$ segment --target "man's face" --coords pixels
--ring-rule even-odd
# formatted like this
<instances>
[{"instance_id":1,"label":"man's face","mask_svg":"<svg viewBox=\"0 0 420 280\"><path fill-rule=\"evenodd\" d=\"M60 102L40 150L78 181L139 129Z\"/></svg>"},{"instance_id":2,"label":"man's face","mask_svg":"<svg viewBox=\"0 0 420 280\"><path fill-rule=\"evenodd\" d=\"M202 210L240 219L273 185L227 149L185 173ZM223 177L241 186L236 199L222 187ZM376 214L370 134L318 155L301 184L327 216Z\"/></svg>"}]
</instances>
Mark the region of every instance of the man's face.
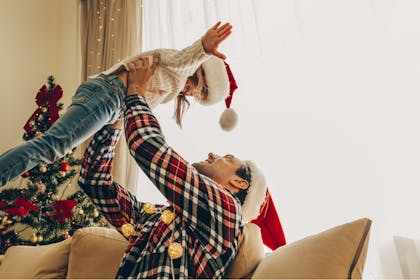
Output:
<instances>
[{"instance_id":1,"label":"man's face","mask_svg":"<svg viewBox=\"0 0 420 280\"><path fill-rule=\"evenodd\" d=\"M237 158L232 155L228 154L222 157L216 154L210 152L207 159L203 161L191 164L196 168L198 172L212 179L216 182L225 187L229 186L229 182L232 178L237 177L236 172L243 164L243 162Z\"/></svg>"}]
</instances>

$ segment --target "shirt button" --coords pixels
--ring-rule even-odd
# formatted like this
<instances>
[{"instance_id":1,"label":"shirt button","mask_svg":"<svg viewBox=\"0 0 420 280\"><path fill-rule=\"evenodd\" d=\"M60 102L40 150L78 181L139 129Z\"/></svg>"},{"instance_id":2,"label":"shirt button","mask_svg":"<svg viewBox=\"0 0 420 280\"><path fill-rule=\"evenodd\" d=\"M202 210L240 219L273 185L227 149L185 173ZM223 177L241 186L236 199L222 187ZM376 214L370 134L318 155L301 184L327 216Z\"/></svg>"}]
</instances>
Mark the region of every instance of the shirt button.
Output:
<instances>
[{"instance_id":1,"label":"shirt button","mask_svg":"<svg viewBox=\"0 0 420 280\"><path fill-rule=\"evenodd\" d=\"M176 216L172 211L168 210L164 210L161 215L161 219L163 223L165 223L167 225L171 224L173 220L174 220Z\"/></svg>"},{"instance_id":2,"label":"shirt button","mask_svg":"<svg viewBox=\"0 0 420 280\"><path fill-rule=\"evenodd\" d=\"M155 213L155 205L150 203L146 203L143 207L143 211L144 209L145 213L150 214L150 215Z\"/></svg>"},{"instance_id":3,"label":"shirt button","mask_svg":"<svg viewBox=\"0 0 420 280\"><path fill-rule=\"evenodd\" d=\"M183 252L184 250L180 243L174 242L168 246L168 255L173 259L177 259L183 256Z\"/></svg>"},{"instance_id":4,"label":"shirt button","mask_svg":"<svg viewBox=\"0 0 420 280\"><path fill-rule=\"evenodd\" d=\"M121 226L121 231L126 238L128 238L133 235L135 231L134 226L130 223L126 223Z\"/></svg>"}]
</instances>

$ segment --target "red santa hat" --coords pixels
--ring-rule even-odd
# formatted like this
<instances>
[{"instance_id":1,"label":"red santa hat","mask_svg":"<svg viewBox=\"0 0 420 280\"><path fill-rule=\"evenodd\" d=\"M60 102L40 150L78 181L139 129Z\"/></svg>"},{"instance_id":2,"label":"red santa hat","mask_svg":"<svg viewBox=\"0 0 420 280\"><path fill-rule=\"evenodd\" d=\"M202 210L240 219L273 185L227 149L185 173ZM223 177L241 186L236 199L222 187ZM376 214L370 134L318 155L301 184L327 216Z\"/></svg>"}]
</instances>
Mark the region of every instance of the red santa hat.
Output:
<instances>
[{"instance_id":1,"label":"red santa hat","mask_svg":"<svg viewBox=\"0 0 420 280\"><path fill-rule=\"evenodd\" d=\"M283 229L281 223L279 219L278 214L268 189L267 188L266 198L260 209L260 213L258 217L250 222L259 226L261 230L262 239L264 244L271 249L274 250L281 246L286 245L286 241Z\"/></svg>"},{"instance_id":2,"label":"red santa hat","mask_svg":"<svg viewBox=\"0 0 420 280\"><path fill-rule=\"evenodd\" d=\"M286 244L285 238L281 223L279 219L278 214L267 187L266 184L264 175L252 161L245 161L245 165L250 169L251 177L250 184L246 198L242 205L242 219L244 223L251 222L257 225L261 228L261 232L263 241L266 246L273 250L277 249L277 248Z\"/></svg>"},{"instance_id":3,"label":"red santa hat","mask_svg":"<svg viewBox=\"0 0 420 280\"><path fill-rule=\"evenodd\" d=\"M227 109L222 114L220 118L219 123L222 129L228 131L232 130L237 124L238 117L235 111L230 107L234 91L237 89L237 85L232 73L228 64L219 58L212 55L208 60L203 63L202 65L207 86L208 94L207 99L197 99L198 102L203 105L212 105L219 102L224 99Z\"/></svg>"}]
</instances>

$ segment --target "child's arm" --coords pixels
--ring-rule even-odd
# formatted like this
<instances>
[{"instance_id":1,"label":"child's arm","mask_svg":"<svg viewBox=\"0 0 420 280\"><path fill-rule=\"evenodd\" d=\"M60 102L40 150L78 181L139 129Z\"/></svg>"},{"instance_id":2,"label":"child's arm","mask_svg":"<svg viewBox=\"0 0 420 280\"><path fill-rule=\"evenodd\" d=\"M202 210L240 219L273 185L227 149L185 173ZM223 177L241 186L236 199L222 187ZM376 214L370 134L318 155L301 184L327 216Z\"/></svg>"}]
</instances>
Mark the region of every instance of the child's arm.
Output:
<instances>
[{"instance_id":1,"label":"child's arm","mask_svg":"<svg viewBox=\"0 0 420 280\"><path fill-rule=\"evenodd\" d=\"M221 22L218 22L212 27L198 40L193 44L179 51L167 51L163 50L161 54L161 65L165 68L185 77L193 75L197 68L211 56L209 55L214 55L222 59L226 59L226 56L218 51L219 45L231 34L232 26L229 22L221 26L220 27Z\"/></svg>"}]
</instances>

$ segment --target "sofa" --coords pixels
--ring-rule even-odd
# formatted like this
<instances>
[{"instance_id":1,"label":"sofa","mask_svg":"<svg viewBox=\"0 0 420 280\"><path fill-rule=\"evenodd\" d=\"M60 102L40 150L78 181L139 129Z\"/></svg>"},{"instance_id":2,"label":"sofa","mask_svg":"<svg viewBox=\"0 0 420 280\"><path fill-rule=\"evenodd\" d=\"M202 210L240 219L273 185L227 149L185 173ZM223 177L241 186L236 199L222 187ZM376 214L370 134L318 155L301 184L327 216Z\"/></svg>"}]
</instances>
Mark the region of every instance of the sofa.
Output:
<instances>
[{"instance_id":1,"label":"sofa","mask_svg":"<svg viewBox=\"0 0 420 280\"><path fill-rule=\"evenodd\" d=\"M265 252L258 226L249 223L245 226L237 256L230 266L226 278L290 278L324 278L342 279L347 278L362 278L363 269L366 257L371 223L369 219L363 218L340 225L281 247L270 253ZM0 267L0 278L4 279L19 278L44 278L105 279L114 278L127 244L126 240L116 229L94 227L78 229L71 238L58 243L40 246L15 246L8 249L2 260Z\"/></svg>"}]
</instances>

